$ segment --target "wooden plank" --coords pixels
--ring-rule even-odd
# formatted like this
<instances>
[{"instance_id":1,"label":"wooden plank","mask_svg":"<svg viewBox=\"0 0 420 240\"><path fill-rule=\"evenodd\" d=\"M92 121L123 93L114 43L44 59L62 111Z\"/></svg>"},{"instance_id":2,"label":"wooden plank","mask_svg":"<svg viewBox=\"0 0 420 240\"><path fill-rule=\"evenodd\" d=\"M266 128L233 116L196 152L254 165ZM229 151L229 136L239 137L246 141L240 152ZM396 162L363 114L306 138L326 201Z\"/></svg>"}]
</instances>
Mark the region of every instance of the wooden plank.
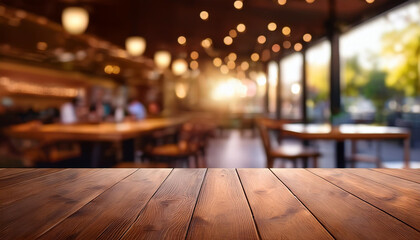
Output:
<instances>
[{"instance_id":1,"label":"wooden plank","mask_svg":"<svg viewBox=\"0 0 420 240\"><path fill-rule=\"evenodd\" d=\"M12 203L21 199L26 198L31 196L45 191L49 191L49 189L58 187L58 186L84 178L88 177L92 174L101 170L98 169L65 169L65 170L58 172L45 176L40 177L32 180L28 182L24 182L20 183L0 189L0 209Z\"/></svg>"},{"instance_id":2,"label":"wooden plank","mask_svg":"<svg viewBox=\"0 0 420 240\"><path fill-rule=\"evenodd\" d=\"M333 239L330 235L316 219L273 174L269 169L237 169L238 173L250 205L261 237L263 239Z\"/></svg>"},{"instance_id":3,"label":"wooden plank","mask_svg":"<svg viewBox=\"0 0 420 240\"><path fill-rule=\"evenodd\" d=\"M420 175L417 173L420 172L420 169L411 169L413 170L407 169L371 169L371 170L383 173L394 176L400 178L404 179L418 183L420 183Z\"/></svg>"},{"instance_id":4,"label":"wooden plank","mask_svg":"<svg viewBox=\"0 0 420 240\"><path fill-rule=\"evenodd\" d=\"M40 193L24 199L14 202L14 204L0 209L0 235L4 239L33 239L39 236L61 221L69 216L106 190L135 171L135 169L105 169L91 174L88 178L78 179Z\"/></svg>"},{"instance_id":5,"label":"wooden plank","mask_svg":"<svg viewBox=\"0 0 420 240\"><path fill-rule=\"evenodd\" d=\"M420 233L412 228L391 216L350 194L308 171L303 169L273 169L273 171L327 229L336 239L420 239Z\"/></svg>"},{"instance_id":6,"label":"wooden plank","mask_svg":"<svg viewBox=\"0 0 420 240\"><path fill-rule=\"evenodd\" d=\"M131 175L103 193L42 236L40 239L96 239L100 236L101 239L118 239L131 225L136 220L137 216L171 171L171 169L141 169Z\"/></svg>"},{"instance_id":7,"label":"wooden plank","mask_svg":"<svg viewBox=\"0 0 420 240\"><path fill-rule=\"evenodd\" d=\"M8 168L3 171L0 171L0 178L2 178L8 176L17 174L27 172L29 172L35 169L31 168Z\"/></svg>"},{"instance_id":8,"label":"wooden plank","mask_svg":"<svg viewBox=\"0 0 420 240\"><path fill-rule=\"evenodd\" d=\"M397 178L377 172L371 171L367 169L347 169L343 170L315 169L308 170L322 177L371 204L379 208L420 231L420 184Z\"/></svg>"},{"instance_id":9,"label":"wooden plank","mask_svg":"<svg viewBox=\"0 0 420 240\"><path fill-rule=\"evenodd\" d=\"M122 239L185 239L189 224L206 171L205 169L175 169L169 176L149 202L139 216L137 220Z\"/></svg>"},{"instance_id":10,"label":"wooden plank","mask_svg":"<svg viewBox=\"0 0 420 240\"><path fill-rule=\"evenodd\" d=\"M31 169L30 171L26 171L6 176L0 178L0 188L13 185L14 184L21 183L26 181L35 179L35 178L51 174L60 171L64 170L62 169Z\"/></svg>"},{"instance_id":11,"label":"wooden plank","mask_svg":"<svg viewBox=\"0 0 420 240\"><path fill-rule=\"evenodd\" d=\"M236 172L234 169L209 169L204 182L188 233L187 239L258 239L258 235L248 203L243 191L242 187Z\"/></svg>"}]
</instances>

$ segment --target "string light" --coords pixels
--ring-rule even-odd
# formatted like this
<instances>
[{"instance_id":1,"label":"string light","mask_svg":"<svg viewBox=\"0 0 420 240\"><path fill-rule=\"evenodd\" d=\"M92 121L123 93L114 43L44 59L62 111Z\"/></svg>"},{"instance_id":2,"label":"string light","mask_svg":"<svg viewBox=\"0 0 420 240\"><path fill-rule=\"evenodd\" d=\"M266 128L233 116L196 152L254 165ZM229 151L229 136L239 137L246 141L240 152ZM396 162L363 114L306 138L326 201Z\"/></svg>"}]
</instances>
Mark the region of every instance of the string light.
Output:
<instances>
[{"instance_id":1,"label":"string light","mask_svg":"<svg viewBox=\"0 0 420 240\"><path fill-rule=\"evenodd\" d=\"M180 45L185 45L186 43L186 38L183 36L179 36L177 40Z\"/></svg>"},{"instance_id":2,"label":"string light","mask_svg":"<svg viewBox=\"0 0 420 240\"><path fill-rule=\"evenodd\" d=\"M255 62L257 62L259 59L260 58L258 53L253 53L251 56L251 60Z\"/></svg>"},{"instance_id":3,"label":"string light","mask_svg":"<svg viewBox=\"0 0 420 240\"><path fill-rule=\"evenodd\" d=\"M224 41L225 45L230 45L234 42L233 41L232 37L228 36L226 36L223 41Z\"/></svg>"},{"instance_id":4,"label":"string light","mask_svg":"<svg viewBox=\"0 0 420 240\"><path fill-rule=\"evenodd\" d=\"M285 5L287 2L287 0L278 0L278 4L281 5Z\"/></svg>"},{"instance_id":5,"label":"string light","mask_svg":"<svg viewBox=\"0 0 420 240\"><path fill-rule=\"evenodd\" d=\"M283 35L287 36L290 35L291 31L290 27L286 26L282 28L282 31Z\"/></svg>"},{"instance_id":6,"label":"string light","mask_svg":"<svg viewBox=\"0 0 420 240\"><path fill-rule=\"evenodd\" d=\"M277 28L277 24L273 22L270 22L267 26L268 30L271 31L275 31Z\"/></svg>"},{"instance_id":7,"label":"string light","mask_svg":"<svg viewBox=\"0 0 420 240\"><path fill-rule=\"evenodd\" d=\"M257 42L260 44L264 44L266 41L266 37L264 35L260 35L257 39Z\"/></svg>"},{"instance_id":8,"label":"string light","mask_svg":"<svg viewBox=\"0 0 420 240\"><path fill-rule=\"evenodd\" d=\"M311 34L307 33L303 35L303 39L305 42L309 42L313 39L312 38Z\"/></svg>"},{"instance_id":9,"label":"string light","mask_svg":"<svg viewBox=\"0 0 420 240\"><path fill-rule=\"evenodd\" d=\"M241 10L243 6L243 2L239 0L236 0L234 3L234 7L239 10L240 8Z\"/></svg>"},{"instance_id":10,"label":"string light","mask_svg":"<svg viewBox=\"0 0 420 240\"><path fill-rule=\"evenodd\" d=\"M200 18L203 20L207 20L209 17L209 13L206 11L201 11L200 14Z\"/></svg>"},{"instance_id":11,"label":"string light","mask_svg":"<svg viewBox=\"0 0 420 240\"><path fill-rule=\"evenodd\" d=\"M243 32L247 29L246 28L245 24L241 23L239 24L238 24L236 29L237 29L238 32Z\"/></svg>"}]
</instances>

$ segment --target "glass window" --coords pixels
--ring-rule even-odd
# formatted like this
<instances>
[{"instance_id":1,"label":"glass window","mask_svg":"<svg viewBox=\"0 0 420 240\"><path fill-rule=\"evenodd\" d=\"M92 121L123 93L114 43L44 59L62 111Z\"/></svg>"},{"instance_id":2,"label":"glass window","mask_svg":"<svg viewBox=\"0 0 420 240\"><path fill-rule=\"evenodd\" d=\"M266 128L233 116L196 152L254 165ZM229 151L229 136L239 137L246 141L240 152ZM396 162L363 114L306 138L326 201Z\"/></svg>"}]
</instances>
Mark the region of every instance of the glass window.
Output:
<instances>
[{"instance_id":1,"label":"glass window","mask_svg":"<svg viewBox=\"0 0 420 240\"><path fill-rule=\"evenodd\" d=\"M330 112L329 94L330 88L330 70L331 48L329 40L325 40L309 48L306 52L306 67L307 89L307 98L306 103L308 122L329 122Z\"/></svg>"},{"instance_id":2,"label":"glass window","mask_svg":"<svg viewBox=\"0 0 420 240\"><path fill-rule=\"evenodd\" d=\"M340 44L342 84L342 101L349 120L356 122L366 122L387 123L393 125L401 121L411 121L414 115L419 115L420 109L420 0L401 7L353 29L340 38Z\"/></svg>"},{"instance_id":3,"label":"glass window","mask_svg":"<svg viewBox=\"0 0 420 240\"><path fill-rule=\"evenodd\" d=\"M277 93L278 75L279 65L275 62L273 61L269 63L268 68L268 110L271 114L276 112L277 104Z\"/></svg>"},{"instance_id":4,"label":"glass window","mask_svg":"<svg viewBox=\"0 0 420 240\"><path fill-rule=\"evenodd\" d=\"M281 87L281 95L282 101L281 114L282 118L289 119L301 119L302 115L301 106L301 90L302 74L303 58L301 53L294 53L282 59L280 63Z\"/></svg>"}]
</instances>

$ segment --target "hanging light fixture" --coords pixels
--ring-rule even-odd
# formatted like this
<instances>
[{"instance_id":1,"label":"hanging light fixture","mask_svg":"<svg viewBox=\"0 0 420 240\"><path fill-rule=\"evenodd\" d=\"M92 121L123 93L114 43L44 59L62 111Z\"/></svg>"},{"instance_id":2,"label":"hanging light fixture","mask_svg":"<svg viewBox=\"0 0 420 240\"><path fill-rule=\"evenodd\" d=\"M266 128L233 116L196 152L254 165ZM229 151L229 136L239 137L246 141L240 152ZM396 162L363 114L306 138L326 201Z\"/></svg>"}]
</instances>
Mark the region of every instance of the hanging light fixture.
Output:
<instances>
[{"instance_id":1,"label":"hanging light fixture","mask_svg":"<svg viewBox=\"0 0 420 240\"><path fill-rule=\"evenodd\" d=\"M185 60L180 58L175 60L172 65L172 72L176 75L178 76L183 74L184 73L188 70L188 64Z\"/></svg>"},{"instance_id":2,"label":"hanging light fixture","mask_svg":"<svg viewBox=\"0 0 420 240\"><path fill-rule=\"evenodd\" d=\"M64 28L68 33L73 34L79 34L83 33L86 29L88 25L89 21L89 15L86 9L79 7L69 7L65 9L64 9L62 13L62 23Z\"/></svg>"},{"instance_id":3,"label":"hanging light fixture","mask_svg":"<svg viewBox=\"0 0 420 240\"><path fill-rule=\"evenodd\" d=\"M134 56L139 56L143 54L146 48L146 40L142 37L136 36L132 36L127 38L125 43L127 52L131 55Z\"/></svg>"},{"instance_id":4,"label":"hanging light fixture","mask_svg":"<svg viewBox=\"0 0 420 240\"><path fill-rule=\"evenodd\" d=\"M171 54L167 51L156 51L154 55L154 61L156 66L160 69L167 69L165 68L169 67L171 60Z\"/></svg>"}]
</instances>

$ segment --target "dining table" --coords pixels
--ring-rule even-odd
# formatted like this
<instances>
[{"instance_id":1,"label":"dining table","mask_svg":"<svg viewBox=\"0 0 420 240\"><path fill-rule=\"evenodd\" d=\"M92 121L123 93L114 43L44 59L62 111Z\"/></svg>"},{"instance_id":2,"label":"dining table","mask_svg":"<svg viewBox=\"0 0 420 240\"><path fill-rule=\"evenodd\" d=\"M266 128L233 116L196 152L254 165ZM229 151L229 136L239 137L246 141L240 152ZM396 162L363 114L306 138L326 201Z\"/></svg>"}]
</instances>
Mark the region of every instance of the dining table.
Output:
<instances>
[{"instance_id":1,"label":"dining table","mask_svg":"<svg viewBox=\"0 0 420 240\"><path fill-rule=\"evenodd\" d=\"M11 126L5 132L9 137L17 139L33 139L45 142L54 142L65 141L78 142L81 147L81 157L85 162L89 162L89 167L99 167L101 163L101 159L107 147L107 143L117 142L122 143L123 148L122 155L122 161L133 161L135 157L135 139L141 136L152 132L158 130L179 126L188 121L189 116L179 116L177 117L155 118L148 118L134 121L118 122L83 123L69 124L57 123L49 124L33 123Z\"/></svg>"},{"instance_id":2,"label":"dining table","mask_svg":"<svg viewBox=\"0 0 420 240\"><path fill-rule=\"evenodd\" d=\"M293 136L305 140L336 140L335 155L336 167L343 168L346 166L345 156L344 141L349 140L376 140L380 141L385 140L402 140L404 148L403 153L404 168L409 168L410 160L410 138L411 134L409 130L405 128L390 126L382 126L362 124L344 124L338 125L322 124L287 123L282 126L282 133L287 136Z\"/></svg>"},{"instance_id":3,"label":"dining table","mask_svg":"<svg viewBox=\"0 0 420 240\"><path fill-rule=\"evenodd\" d=\"M143 169L132 168L116 169L79 169L5 168L0 170L0 239L228 239L416 239L420 239L420 169L281 169L277 168L233 169L200 168L194 169L181 168Z\"/></svg>"}]
</instances>

